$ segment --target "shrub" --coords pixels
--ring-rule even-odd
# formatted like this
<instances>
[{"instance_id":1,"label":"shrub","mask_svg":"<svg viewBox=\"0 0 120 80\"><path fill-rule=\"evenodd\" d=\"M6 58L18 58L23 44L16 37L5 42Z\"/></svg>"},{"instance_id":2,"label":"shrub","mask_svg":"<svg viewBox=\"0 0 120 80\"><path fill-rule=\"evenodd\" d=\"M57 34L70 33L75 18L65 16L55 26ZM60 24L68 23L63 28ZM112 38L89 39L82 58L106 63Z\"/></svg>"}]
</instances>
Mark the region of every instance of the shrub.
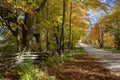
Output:
<instances>
[{"instance_id":1,"label":"shrub","mask_svg":"<svg viewBox=\"0 0 120 80\"><path fill-rule=\"evenodd\" d=\"M74 59L73 55L76 54L80 54L84 53L84 50L81 48L76 48L72 50L71 50L68 52L61 55L56 54L53 56L47 57L49 58L45 60L47 61L40 62L40 65L46 66L46 65L54 67L60 65L64 64L65 62L69 62L74 61Z\"/></svg>"},{"instance_id":2,"label":"shrub","mask_svg":"<svg viewBox=\"0 0 120 80\"><path fill-rule=\"evenodd\" d=\"M51 56L46 59L46 61L40 62L40 65L46 66L50 66L54 67L62 64L63 61L62 60L60 56L56 54L53 56Z\"/></svg>"},{"instance_id":3,"label":"shrub","mask_svg":"<svg viewBox=\"0 0 120 80\"><path fill-rule=\"evenodd\" d=\"M4 76L4 74L2 73L0 73L0 78L1 80Z\"/></svg>"},{"instance_id":4,"label":"shrub","mask_svg":"<svg viewBox=\"0 0 120 80\"><path fill-rule=\"evenodd\" d=\"M19 65L20 70L19 73L20 77L19 80L49 80L48 77L43 71L39 70L38 66L33 65L29 60L28 62L22 63Z\"/></svg>"}]
</instances>

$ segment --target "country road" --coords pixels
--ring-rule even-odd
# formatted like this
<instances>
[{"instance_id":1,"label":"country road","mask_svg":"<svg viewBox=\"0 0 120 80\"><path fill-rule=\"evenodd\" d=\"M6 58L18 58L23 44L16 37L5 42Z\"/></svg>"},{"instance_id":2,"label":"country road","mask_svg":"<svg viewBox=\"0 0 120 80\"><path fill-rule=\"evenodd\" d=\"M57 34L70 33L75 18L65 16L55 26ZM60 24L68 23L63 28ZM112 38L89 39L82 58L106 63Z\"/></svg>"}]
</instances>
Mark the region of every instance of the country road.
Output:
<instances>
[{"instance_id":1,"label":"country road","mask_svg":"<svg viewBox=\"0 0 120 80\"><path fill-rule=\"evenodd\" d=\"M89 55L99 60L99 63L100 61L103 65L104 66L108 69L110 69L112 71L116 72L116 75L120 76L120 53L115 53L108 51L103 50L95 48L94 48L83 43L80 43L80 46L84 48Z\"/></svg>"}]
</instances>

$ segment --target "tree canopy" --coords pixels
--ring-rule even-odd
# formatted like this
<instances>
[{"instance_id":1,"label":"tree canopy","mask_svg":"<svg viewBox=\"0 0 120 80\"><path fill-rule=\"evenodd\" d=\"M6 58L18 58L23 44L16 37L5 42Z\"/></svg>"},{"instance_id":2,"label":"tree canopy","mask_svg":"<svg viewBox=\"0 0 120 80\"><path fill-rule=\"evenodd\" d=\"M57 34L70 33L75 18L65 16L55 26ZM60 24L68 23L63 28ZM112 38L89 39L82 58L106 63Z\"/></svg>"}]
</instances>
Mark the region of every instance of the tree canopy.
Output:
<instances>
[{"instance_id":1,"label":"tree canopy","mask_svg":"<svg viewBox=\"0 0 120 80\"><path fill-rule=\"evenodd\" d=\"M52 49L56 50L58 53L63 52L65 48L68 49L75 47L76 43L86 35L87 30L90 25L89 21L90 21L88 10L90 9L94 10L94 11L98 9L98 8L105 9L105 5L101 2L98 0L90 0L92 1L86 0L57 0L59 1L53 0L3 0L5 1L0 1L0 21L1 27L0 25L1 40L3 44L6 44L13 47L15 51L19 52L25 49L28 51L32 51L30 50L37 51L48 51Z\"/></svg>"}]
</instances>

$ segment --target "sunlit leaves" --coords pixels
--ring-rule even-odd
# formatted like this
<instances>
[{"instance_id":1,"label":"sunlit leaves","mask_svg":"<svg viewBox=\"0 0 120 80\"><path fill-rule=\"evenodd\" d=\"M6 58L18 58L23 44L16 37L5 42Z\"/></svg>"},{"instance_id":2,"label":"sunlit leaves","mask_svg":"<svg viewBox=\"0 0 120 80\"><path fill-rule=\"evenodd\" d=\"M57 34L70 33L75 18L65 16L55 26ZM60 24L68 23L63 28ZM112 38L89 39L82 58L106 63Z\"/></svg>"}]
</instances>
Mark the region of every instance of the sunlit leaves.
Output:
<instances>
[{"instance_id":1,"label":"sunlit leaves","mask_svg":"<svg viewBox=\"0 0 120 80\"><path fill-rule=\"evenodd\" d=\"M21 10L28 13L33 15L34 13L35 15L35 12L32 6L33 5L27 5L27 3L23 2L20 6L18 5L14 5L15 8L19 10Z\"/></svg>"},{"instance_id":2,"label":"sunlit leaves","mask_svg":"<svg viewBox=\"0 0 120 80\"><path fill-rule=\"evenodd\" d=\"M120 44L119 39L120 31L119 33L120 28L119 23L120 25L120 17L119 13L120 15L119 5L117 5L112 8L110 13L105 15L106 16L103 16L99 19L97 23L99 23L103 25L104 27L104 31L101 31L105 34L103 35L104 39L103 38L104 41L104 46L107 47L113 47L117 46L117 49L119 49L119 42ZM90 38L92 42L94 39L94 41L100 38L99 33L98 35L98 30L99 30L101 29L97 29L95 26L91 31L90 35L89 36L89 40Z\"/></svg>"},{"instance_id":3,"label":"sunlit leaves","mask_svg":"<svg viewBox=\"0 0 120 80\"><path fill-rule=\"evenodd\" d=\"M12 3L14 1L12 0L7 0L8 3Z\"/></svg>"},{"instance_id":4,"label":"sunlit leaves","mask_svg":"<svg viewBox=\"0 0 120 80\"><path fill-rule=\"evenodd\" d=\"M115 43L115 40L112 34L110 33L112 32L107 32L104 37L104 43L105 41L104 45L107 47L109 47L113 48L115 46L114 41ZM109 40L109 41L108 42L108 40Z\"/></svg>"},{"instance_id":5,"label":"sunlit leaves","mask_svg":"<svg viewBox=\"0 0 120 80\"><path fill-rule=\"evenodd\" d=\"M16 19L16 25L12 25L12 23L10 23L12 27L13 30L16 30L17 28L21 31L19 32L20 36L22 33L22 29L24 25L24 27L25 29L27 25L27 29L34 29L29 32L28 33L32 36L31 34L40 34L39 39L44 43L43 46L45 46L46 39L47 35L49 37L48 41L50 42L50 46L55 48L56 42L56 38L60 39L62 21L63 17L63 0L47 0L47 2L44 7L39 8L42 2L46 0L7 0L7 2L5 6L11 11L13 15L10 15L10 17L15 15ZM64 29L65 35L64 34L65 40L65 42L68 43L68 39L69 31L68 31L70 24L70 19L71 21L71 26L72 38L74 39L73 42L79 40L79 39L81 36L83 37L87 31L88 26L90 26L89 21L90 19L86 16L90 15L88 13L88 9L93 9L95 10L101 6L101 4L99 1L99 0L79 0L65 0L67 1L66 6L66 14L65 27L65 31ZM29 21L32 21L32 20L29 20L28 16L27 18L26 15L27 13L29 17L31 16L33 17L33 22L30 22ZM71 10L72 15L70 17L70 12L71 8L72 7L72 12ZM30 23L30 25L25 23L26 21L28 22ZM35 41L32 43L36 43ZM9 7L8 5L9 2ZM72 2L72 6L71 5ZM23 26L21 26L22 24ZM30 37L32 38L34 37ZM41 10L38 10L39 9ZM32 23L34 24L31 24Z\"/></svg>"}]
</instances>

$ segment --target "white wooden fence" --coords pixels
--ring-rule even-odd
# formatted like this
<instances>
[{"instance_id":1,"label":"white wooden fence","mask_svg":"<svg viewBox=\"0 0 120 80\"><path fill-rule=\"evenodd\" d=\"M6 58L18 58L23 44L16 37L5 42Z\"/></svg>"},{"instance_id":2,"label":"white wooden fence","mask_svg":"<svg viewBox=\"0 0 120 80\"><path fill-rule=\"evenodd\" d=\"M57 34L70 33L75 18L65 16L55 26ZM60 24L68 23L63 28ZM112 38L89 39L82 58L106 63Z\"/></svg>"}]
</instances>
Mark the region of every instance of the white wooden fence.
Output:
<instances>
[{"instance_id":1,"label":"white wooden fence","mask_svg":"<svg viewBox=\"0 0 120 80\"><path fill-rule=\"evenodd\" d=\"M41 60L45 60L49 55L48 53L44 53L32 52L23 52L19 53L9 54L4 53L6 54L2 53L0 53L0 71L2 71L8 68L16 66L16 65L29 59L31 59L34 63L34 61L37 62L37 61L40 62Z\"/></svg>"}]
</instances>

